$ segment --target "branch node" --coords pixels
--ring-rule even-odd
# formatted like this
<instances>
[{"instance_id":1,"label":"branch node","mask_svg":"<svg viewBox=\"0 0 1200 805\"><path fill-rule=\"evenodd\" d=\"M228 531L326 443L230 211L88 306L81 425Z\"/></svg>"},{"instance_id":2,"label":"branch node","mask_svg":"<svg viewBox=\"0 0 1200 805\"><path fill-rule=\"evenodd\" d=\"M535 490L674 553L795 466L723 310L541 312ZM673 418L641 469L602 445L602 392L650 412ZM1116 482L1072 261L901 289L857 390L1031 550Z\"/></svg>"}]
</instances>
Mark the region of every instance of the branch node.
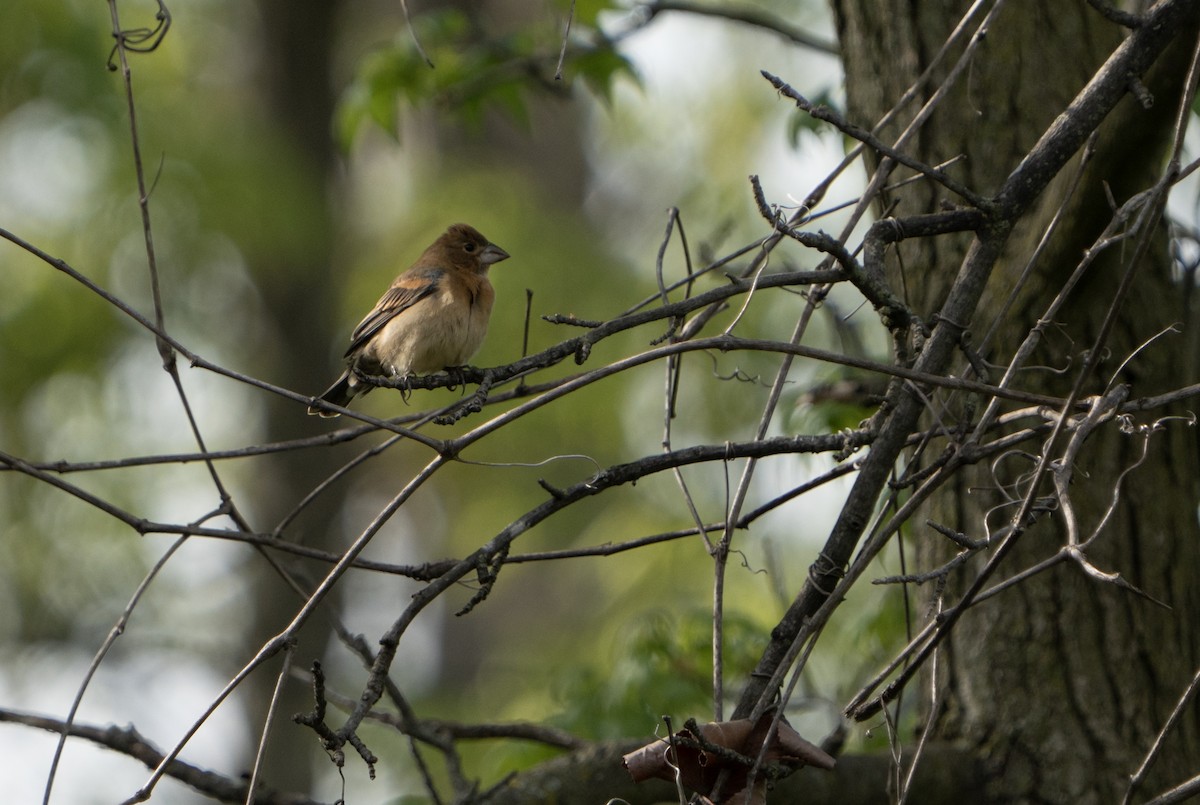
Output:
<instances>
[{"instance_id":1,"label":"branch node","mask_svg":"<svg viewBox=\"0 0 1200 805\"><path fill-rule=\"evenodd\" d=\"M1129 85L1129 90L1144 110L1150 110L1154 104L1154 99L1153 95L1140 78L1135 76L1130 78Z\"/></svg>"},{"instance_id":2,"label":"branch node","mask_svg":"<svg viewBox=\"0 0 1200 805\"><path fill-rule=\"evenodd\" d=\"M472 598L455 615L460 616L468 614L488 597L498 577L499 572L509 553L509 546L505 545L496 551L489 563L482 554L477 558L476 569L477 578L481 586Z\"/></svg>"}]
</instances>

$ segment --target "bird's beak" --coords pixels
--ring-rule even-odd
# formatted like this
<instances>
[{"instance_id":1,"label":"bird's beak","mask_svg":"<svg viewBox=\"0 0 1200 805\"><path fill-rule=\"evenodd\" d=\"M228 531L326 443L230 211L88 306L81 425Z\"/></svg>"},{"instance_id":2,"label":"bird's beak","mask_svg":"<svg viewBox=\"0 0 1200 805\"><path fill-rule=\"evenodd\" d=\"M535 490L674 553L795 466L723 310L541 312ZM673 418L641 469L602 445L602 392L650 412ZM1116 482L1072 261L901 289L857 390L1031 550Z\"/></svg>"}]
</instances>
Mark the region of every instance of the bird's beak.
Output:
<instances>
[{"instance_id":1,"label":"bird's beak","mask_svg":"<svg viewBox=\"0 0 1200 805\"><path fill-rule=\"evenodd\" d=\"M505 250L495 244L489 243L480 254L480 259L486 265L490 265L507 259L511 256Z\"/></svg>"}]
</instances>

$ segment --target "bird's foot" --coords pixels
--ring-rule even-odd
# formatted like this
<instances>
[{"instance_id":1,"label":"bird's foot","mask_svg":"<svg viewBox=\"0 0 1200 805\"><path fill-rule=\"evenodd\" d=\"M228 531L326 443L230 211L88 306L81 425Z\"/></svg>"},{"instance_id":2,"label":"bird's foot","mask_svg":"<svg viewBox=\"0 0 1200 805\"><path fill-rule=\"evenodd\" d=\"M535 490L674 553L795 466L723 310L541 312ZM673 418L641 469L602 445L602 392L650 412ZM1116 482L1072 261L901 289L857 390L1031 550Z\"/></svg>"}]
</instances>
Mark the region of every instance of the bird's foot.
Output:
<instances>
[{"instance_id":1,"label":"bird's foot","mask_svg":"<svg viewBox=\"0 0 1200 805\"><path fill-rule=\"evenodd\" d=\"M412 375L407 373L395 378L399 392L403 401L407 406L414 391L411 384Z\"/></svg>"},{"instance_id":2,"label":"bird's foot","mask_svg":"<svg viewBox=\"0 0 1200 805\"><path fill-rule=\"evenodd\" d=\"M399 371L394 367L387 367L388 372L394 388L398 390L402 399L405 404L409 403L413 390L411 383L413 376L411 372L403 371Z\"/></svg>"},{"instance_id":3,"label":"bird's foot","mask_svg":"<svg viewBox=\"0 0 1200 805\"><path fill-rule=\"evenodd\" d=\"M466 379L466 370L470 367L464 366L451 366L444 369L449 381L446 389L453 390L457 388L462 388L465 393Z\"/></svg>"}]
</instances>

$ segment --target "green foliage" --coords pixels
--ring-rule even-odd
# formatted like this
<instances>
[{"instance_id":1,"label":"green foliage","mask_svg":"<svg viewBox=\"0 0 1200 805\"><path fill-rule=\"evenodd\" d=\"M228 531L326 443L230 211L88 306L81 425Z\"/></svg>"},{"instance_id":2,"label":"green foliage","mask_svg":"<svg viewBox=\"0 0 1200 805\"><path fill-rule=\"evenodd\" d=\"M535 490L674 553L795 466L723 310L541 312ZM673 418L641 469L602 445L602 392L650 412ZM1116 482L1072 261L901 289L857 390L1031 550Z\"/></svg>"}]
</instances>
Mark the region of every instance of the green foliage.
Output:
<instances>
[{"instance_id":1,"label":"green foliage","mask_svg":"<svg viewBox=\"0 0 1200 805\"><path fill-rule=\"evenodd\" d=\"M833 433L860 428L863 424L877 409L884 390L882 384L869 384L864 381L846 378L824 383L815 383L786 396L792 403L783 409L785 431L792 433Z\"/></svg>"},{"instance_id":2,"label":"green foliage","mask_svg":"<svg viewBox=\"0 0 1200 805\"><path fill-rule=\"evenodd\" d=\"M366 55L361 59L354 79L343 93L336 116L339 141L348 148L364 123L372 122L388 134L397 135L398 109L403 102L416 105L435 96L446 88L463 79L462 62L447 45L465 34L467 18L456 10L444 10L422 16L418 34L437 59L438 69L431 68L424 60L411 39L399 39Z\"/></svg>"},{"instance_id":3,"label":"green foliage","mask_svg":"<svg viewBox=\"0 0 1200 805\"><path fill-rule=\"evenodd\" d=\"M801 136L803 132L821 133L829 128L828 124L821 121L809 114L797 110L788 117L787 126L787 135L790 145L797 150L801 147ZM810 99L816 106L826 106L834 109L838 107L833 96L833 87L826 87Z\"/></svg>"},{"instance_id":4,"label":"green foliage","mask_svg":"<svg viewBox=\"0 0 1200 805\"><path fill-rule=\"evenodd\" d=\"M574 661L554 663L560 670L549 693L554 701L533 703L534 694L507 704L519 712L557 706L557 713L541 720L586 739L612 739L647 736L665 729L661 716L668 714L677 730L688 717L703 722L712 720L712 613L701 606L678 613L663 609L633 613L620 624L609 624L611 636L594 641L594 651L575 655ZM527 768L560 754L561 750L530 742L489 742L487 746L472 744L463 747L477 768L486 768L485 779L499 779L516 769ZM724 646L725 678L729 681L742 679L759 657L763 624L743 614L725 613Z\"/></svg>"},{"instance_id":5,"label":"green foliage","mask_svg":"<svg viewBox=\"0 0 1200 805\"><path fill-rule=\"evenodd\" d=\"M573 71L594 95L607 104L611 104L613 97L613 90L619 77L626 76L636 84L640 84L639 76L632 62L609 44L595 49L582 51L574 58L569 66Z\"/></svg>"},{"instance_id":6,"label":"green foliage","mask_svg":"<svg viewBox=\"0 0 1200 805\"><path fill-rule=\"evenodd\" d=\"M562 93L568 86L555 78L562 32L552 28L526 29L504 36L485 36L478 30L480 22L453 8L429 12L414 21L414 32L402 31L393 42L362 57L356 75L342 95L336 117L337 138L344 148L350 147L365 124L373 124L397 139L402 111L430 106L469 126L479 128L488 110L497 110L524 127L528 126L528 94L535 89ZM638 80L632 64L600 31L588 28L604 5L591 3L587 12L576 16L572 29L572 45L566 51L562 74L578 77L593 94L606 101L611 100L612 86L621 75ZM432 65L422 56L423 49Z\"/></svg>"},{"instance_id":7,"label":"green foliage","mask_svg":"<svg viewBox=\"0 0 1200 805\"><path fill-rule=\"evenodd\" d=\"M590 737L611 738L651 733L661 725L661 715L671 715L677 725L690 716L702 721L711 720L712 660L712 611L696 608L677 614L662 610L640 614L625 624L612 642L612 649L606 664L589 666L563 679L559 693L564 709L555 721L570 731ZM724 625L725 678L739 679L752 669L761 649L761 625L743 615L726 613Z\"/></svg>"},{"instance_id":8,"label":"green foliage","mask_svg":"<svg viewBox=\"0 0 1200 805\"><path fill-rule=\"evenodd\" d=\"M615 5L607 0L554 0L555 4L563 11L563 21L568 13L573 13L572 27L596 27L599 16L602 12L614 9Z\"/></svg>"}]
</instances>

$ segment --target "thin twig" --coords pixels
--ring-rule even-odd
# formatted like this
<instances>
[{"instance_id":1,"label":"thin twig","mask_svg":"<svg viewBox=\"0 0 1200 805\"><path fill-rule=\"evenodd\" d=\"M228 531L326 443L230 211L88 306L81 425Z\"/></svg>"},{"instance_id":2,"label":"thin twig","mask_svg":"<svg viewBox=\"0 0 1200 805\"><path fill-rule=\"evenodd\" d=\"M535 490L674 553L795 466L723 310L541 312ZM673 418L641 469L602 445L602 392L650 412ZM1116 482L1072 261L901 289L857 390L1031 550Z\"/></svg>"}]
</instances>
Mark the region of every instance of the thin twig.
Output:
<instances>
[{"instance_id":1,"label":"thin twig","mask_svg":"<svg viewBox=\"0 0 1200 805\"><path fill-rule=\"evenodd\" d=\"M562 38L562 43L553 79L560 82L563 78L563 67L566 57L567 48L572 24L574 17L576 4L575 0L571 0Z\"/></svg>"}]
</instances>

